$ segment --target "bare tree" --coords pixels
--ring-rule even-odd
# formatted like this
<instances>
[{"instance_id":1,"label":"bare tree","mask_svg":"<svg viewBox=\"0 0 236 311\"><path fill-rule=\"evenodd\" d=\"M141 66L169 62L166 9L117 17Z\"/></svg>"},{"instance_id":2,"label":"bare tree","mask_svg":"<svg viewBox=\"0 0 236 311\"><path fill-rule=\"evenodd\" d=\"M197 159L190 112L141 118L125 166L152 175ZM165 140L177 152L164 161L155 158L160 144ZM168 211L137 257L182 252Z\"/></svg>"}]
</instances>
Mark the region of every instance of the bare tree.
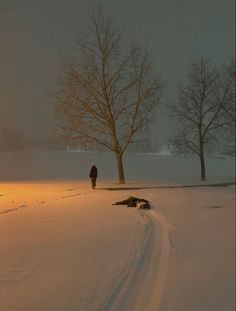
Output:
<instances>
[{"instance_id":1,"label":"bare tree","mask_svg":"<svg viewBox=\"0 0 236 311\"><path fill-rule=\"evenodd\" d=\"M91 18L93 30L91 35L79 40L76 45L78 54L64 63L64 75L56 95L56 110L59 121L59 126L64 137L75 140L82 144L96 143L104 146L114 152L117 160L119 179L119 183L125 183L123 164L123 155L129 145L143 137L154 113L154 109L160 101L163 89L163 85L159 76L154 73L146 50L133 46L126 48L123 44L124 36L112 22L111 18L107 16L99 9Z\"/></svg>"},{"instance_id":2,"label":"bare tree","mask_svg":"<svg viewBox=\"0 0 236 311\"><path fill-rule=\"evenodd\" d=\"M218 102L222 101L223 108L225 111L225 115L224 115L227 126L227 133L230 137L235 136L235 132L236 118L235 109L236 81L236 71L235 60L232 58L222 66L221 71L221 79L220 84L218 88Z\"/></svg>"},{"instance_id":3,"label":"bare tree","mask_svg":"<svg viewBox=\"0 0 236 311\"><path fill-rule=\"evenodd\" d=\"M231 82L228 76L220 71L207 59L200 58L198 61L192 63L187 74L187 80L185 85L180 84L178 87L178 102L170 105L171 116L178 122L176 134L171 138L171 143L175 148L176 152L181 153L194 153L199 157L201 170L201 179L206 180L205 155L206 147L210 146L219 137L223 130L232 126L233 120L228 117L231 113L232 95Z\"/></svg>"}]
</instances>

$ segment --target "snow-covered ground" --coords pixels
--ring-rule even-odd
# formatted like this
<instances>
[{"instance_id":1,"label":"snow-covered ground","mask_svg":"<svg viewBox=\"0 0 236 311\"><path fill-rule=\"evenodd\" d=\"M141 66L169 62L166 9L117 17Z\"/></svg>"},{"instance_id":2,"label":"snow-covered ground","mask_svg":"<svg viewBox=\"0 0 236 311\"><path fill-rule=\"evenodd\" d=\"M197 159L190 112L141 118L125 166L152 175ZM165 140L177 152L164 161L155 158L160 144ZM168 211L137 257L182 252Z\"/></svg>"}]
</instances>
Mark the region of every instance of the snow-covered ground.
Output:
<instances>
[{"instance_id":1,"label":"snow-covered ground","mask_svg":"<svg viewBox=\"0 0 236 311\"><path fill-rule=\"evenodd\" d=\"M0 209L0 311L109 311L234 311L235 274L235 185L214 187L210 186L187 188L171 188L167 187L193 182L199 184L198 170L189 166L194 160L182 160L149 158L138 155L129 155L125 160L129 181L125 186L126 190L112 191L106 188L120 188L115 181L116 175L110 155L78 154L74 153L69 155L71 161L65 161L65 155L50 157L40 154L32 158L22 154L14 159L9 157L1 156ZM208 164L209 179L206 183L234 181L233 161ZM152 203L152 210L142 210L111 204L131 196L144 197ZM88 167L94 158L101 172L97 190L91 190L87 175ZM182 176L176 173L182 167ZM164 169L163 164L170 163ZM27 170L27 175L20 177ZM221 163L224 169L218 168Z\"/></svg>"}]
</instances>

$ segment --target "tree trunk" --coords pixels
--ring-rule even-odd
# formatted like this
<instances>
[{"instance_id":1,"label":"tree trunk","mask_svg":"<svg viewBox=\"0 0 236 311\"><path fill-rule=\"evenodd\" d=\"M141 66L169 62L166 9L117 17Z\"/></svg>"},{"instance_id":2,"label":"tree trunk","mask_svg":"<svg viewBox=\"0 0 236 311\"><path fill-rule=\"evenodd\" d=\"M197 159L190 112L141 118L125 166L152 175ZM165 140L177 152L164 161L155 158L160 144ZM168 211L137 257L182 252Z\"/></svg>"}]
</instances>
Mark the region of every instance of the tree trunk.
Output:
<instances>
[{"instance_id":1,"label":"tree trunk","mask_svg":"<svg viewBox=\"0 0 236 311\"><path fill-rule=\"evenodd\" d=\"M200 157L201 173L201 180L205 181L206 179L206 172L205 165L204 150L204 146L202 143L200 146Z\"/></svg>"},{"instance_id":2,"label":"tree trunk","mask_svg":"<svg viewBox=\"0 0 236 311\"><path fill-rule=\"evenodd\" d=\"M124 170L123 165L123 158L122 160L123 154L121 153L116 153L117 163L118 167L119 183L121 184L125 184Z\"/></svg>"}]
</instances>

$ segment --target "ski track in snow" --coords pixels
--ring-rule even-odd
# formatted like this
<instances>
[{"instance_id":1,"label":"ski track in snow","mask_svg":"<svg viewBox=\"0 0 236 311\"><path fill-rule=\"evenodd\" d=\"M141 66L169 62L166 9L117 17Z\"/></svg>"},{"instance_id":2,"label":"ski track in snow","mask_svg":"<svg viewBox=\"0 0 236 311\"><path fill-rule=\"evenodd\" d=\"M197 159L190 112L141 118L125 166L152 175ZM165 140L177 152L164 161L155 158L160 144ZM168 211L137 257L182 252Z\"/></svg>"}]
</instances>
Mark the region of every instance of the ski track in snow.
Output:
<instances>
[{"instance_id":1,"label":"ski track in snow","mask_svg":"<svg viewBox=\"0 0 236 311\"><path fill-rule=\"evenodd\" d=\"M27 205L23 204L17 207L13 208L12 208L5 210L1 211L0 214L0 215L5 214L16 211L20 210L18 209L29 207Z\"/></svg>"},{"instance_id":2,"label":"ski track in snow","mask_svg":"<svg viewBox=\"0 0 236 311\"><path fill-rule=\"evenodd\" d=\"M91 193L91 191L86 191L84 192L79 192L74 194L66 195L62 196L61 199L64 199L76 197L82 195ZM69 191L74 191L72 189L70 190L66 190Z\"/></svg>"},{"instance_id":3,"label":"ski track in snow","mask_svg":"<svg viewBox=\"0 0 236 311\"><path fill-rule=\"evenodd\" d=\"M139 311L159 311L161 307L162 299L168 283L169 275L171 268L171 249L170 230L172 227L160 213L153 209L149 211L143 211L139 210L141 216L145 218L147 222L146 228L143 239L140 244L140 246L133 258L127 263L120 275L116 283L110 292L104 303L96 311L121 311L128 311L132 310ZM156 270L155 274L152 273Z\"/></svg>"},{"instance_id":4,"label":"ski track in snow","mask_svg":"<svg viewBox=\"0 0 236 311\"><path fill-rule=\"evenodd\" d=\"M21 205L14 207L10 208L0 211L0 215L8 214L9 213L18 211L20 209L25 208L30 206L26 204L21 204ZM73 194L65 195L61 197L56 199L56 200L63 199L68 199L83 195L85 195L91 193L91 191L85 191L83 192L78 192ZM31 207L41 205L47 203L44 201L38 201L36 205L35 204L31 205ZM73 191L77 189L75 189L67 189L67 191ZM4 195L0 195L1 196L3 196Z\"/></svg>"}]
</instances>

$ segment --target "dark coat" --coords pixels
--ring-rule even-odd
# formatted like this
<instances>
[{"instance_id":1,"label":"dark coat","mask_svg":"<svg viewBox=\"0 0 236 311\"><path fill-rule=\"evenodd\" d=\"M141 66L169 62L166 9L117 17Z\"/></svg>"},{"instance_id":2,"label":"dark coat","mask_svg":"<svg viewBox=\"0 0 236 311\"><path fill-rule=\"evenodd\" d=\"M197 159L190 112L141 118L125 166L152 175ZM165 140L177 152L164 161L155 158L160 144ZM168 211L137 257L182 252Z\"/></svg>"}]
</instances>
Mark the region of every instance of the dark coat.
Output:
<instances>
[{"instance_id":1,"label":"dark coat","mask_svg":"<svg viewBox=\"0 0 236 311\"><path fill-rule=\"evenodd\" d=\"M90 172L89 177L92 178L97 178L97 173L98 175L97 171L97 167L96 166L92 166Z\"/></svg>"},{"instance_id":2,"label":"dark coat","mask_svg":"<svg viewBox=\"0 0 236 311\"><path fill-rule=\"evenodd\" d=\"M143 203L140 206L140 208L145 208L149 209L150 207L149 201L145 199L141 198L133 197L132 196L128 198L125 200L116 202L112 205L127 205L127 207L136 207L137 205L137 203Z\"/></svg>"}]
</instances>

